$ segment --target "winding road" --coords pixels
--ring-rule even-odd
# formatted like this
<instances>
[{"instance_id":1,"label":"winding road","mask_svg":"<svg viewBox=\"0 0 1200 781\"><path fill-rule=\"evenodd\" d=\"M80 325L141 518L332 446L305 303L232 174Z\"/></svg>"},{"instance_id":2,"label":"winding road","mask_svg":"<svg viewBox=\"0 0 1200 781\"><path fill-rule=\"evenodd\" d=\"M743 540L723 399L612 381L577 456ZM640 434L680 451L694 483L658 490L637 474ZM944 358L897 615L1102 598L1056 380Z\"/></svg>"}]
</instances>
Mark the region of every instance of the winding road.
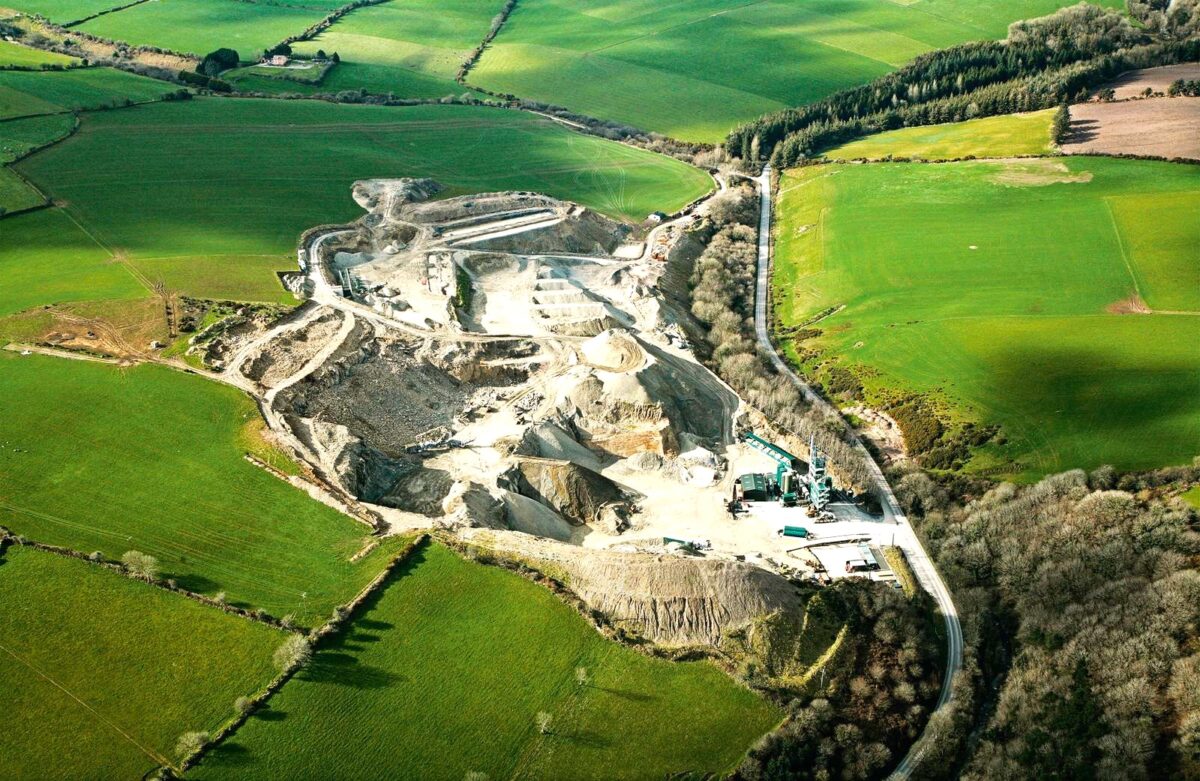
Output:
<instances>
[{"instance_id":1,"label":"winding road","mask_svg":"<svg viewBox=\"0 0 1200 781\"><path fill-rule=\"evenodd\" d=\"M934 711L942 710L951 700L954 675L962 668L963 642L961 627L952 597L900 506L882 471L857 436L853 434L855 446L862 452L871 470L883 510L883 522L895 524L895 544L904 551L919 583L934 599L944 620L947 643L947 658L941 692ZM755 180L760 194L760 211L755 308L755 329L757 342L779 373L789 378L810 404L840 418L840 412L816 392L782 359L771 341L768 323L768 307L770 290L772 195L770 166L766 166ZM908 779L923 755L925 743L931 738L928 727L891 774L890 779Z\"/></svg>"}]
</instances>

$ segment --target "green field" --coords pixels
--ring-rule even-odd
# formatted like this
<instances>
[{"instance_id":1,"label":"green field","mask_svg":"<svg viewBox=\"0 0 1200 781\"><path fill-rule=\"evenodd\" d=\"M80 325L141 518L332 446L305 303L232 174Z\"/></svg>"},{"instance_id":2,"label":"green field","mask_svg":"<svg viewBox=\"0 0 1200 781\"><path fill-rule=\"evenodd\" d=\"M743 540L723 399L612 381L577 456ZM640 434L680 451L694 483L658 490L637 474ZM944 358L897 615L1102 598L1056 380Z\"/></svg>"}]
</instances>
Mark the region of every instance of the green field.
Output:
<instances>
[{"instance_id":1,"label":"green field","mask_svg":"<svg viewBox=\"0 0 1200 781\"><path fill-rule=\"evenodd\" d=\"M0 168L0 214L17 212L45 204L45 199L9 168ZM8 244L1 237L0 244Z\"/></svg>"},{"instance_id":2,"label":"green field","mask_svg":"<svg viewBox=\"0 0 1200 781\"><path fill-rule=\"evenodd\" d=\"M638 221L654 210L673 211L707 191L713 182L707 173L669 158L567 130L550 121L515 111L462 106L374 107L303 101L199 99L85 116L81 129L67 140L17 163L18 168L53 198L66 200L68 212L107 248L123 251L146 276L196 296L274 301L290 300L272 271L294 267L294 244L302 231L315 225L355 219L363 213L349 195L355 179L430 175L447 186L446 195L507 189L534 190L578 201L618 218ZM189 161L188 176L179 176L180 159Z\"/></svg>"},{"instance_id":3,"label":"green field","mask_svg":"<svg viewBox=\"0 0 1200 781\"><path fill-rule=\"evenodd\" d=\"M749 745L782 717L777 710L706 663L674 663L652 659L605 639L550 592L506 571L465 561L439 545L420 547L348 632L319 651L311 665L270 701L270 709L249 722L188 775L197 779L284 778L435 778L459 780L473 770L494 778L650 779L689 769L711 772L729 771ZM553 714L551 733L540 736L533 721L540 710ZM586 666L591 682L578 686L575 670Z\"/></svg>"},{"instance_id":4,"label":"green field","mask_svg":"<svg viewBox=\"0 0 1200 781\"><path fill-rule=\"evenodd\" d=\"M32 115L55 113L83 109L93 109L121 105L127 101L138 102L160 99L162 95L177 90L178 86L109 68L88 68L62 71L33 72L27 71L0 71L0 119Z\"/></svg>"},{"instance_id":5,"label":"green field","mask_svg":"<svg viewBox=\"0 0 1200 781\"><path fill-rule=\"evenodd\" d=\"M454 81L455 73L470 51L483 39L502 4L483 0L394 0L384 4L355 10L310 41L295 44L296 53L311 55L321 48L328 54L338 52L343 64L334 69L323 89L330 91L364 88L373 93L415 98L434 98L460 94L466 90Z\"/></svg>"},{"instance_id":6,"label":"green field","mask_svg":"<svg viewBox=\"0 0 1200 781\"><path fill-rule=\"evenodd\" d=\"M797 325L832 307L845 307L816 326L824 333L801 344L858 371L872 403L883 403L892 390L926 393L948 418L1000 424L1008 444L986 446L968 468L1025 477L1105 463L1131 470L1190 462L1200 438L1200 310L1200 168L1174 164L1094 158L1055 158L1001 163L828 165L788 171L782 180L777 233L777 285L780 325ZM1156 314L1118 314L1135 294Z\"/></svg>"},{"instance_id":7,"label":"green field","mask_svg":"<svg viewBox=\"0 0 1200 781\"><path fill-rule=\"evenodd\" d=\"M232 716L234 699L257 692L273 677L272 652L283 641L284 633L80 561L20 546L10 546L0 558L0 686L5 705L0 710L0 766L6 779L137 778L173 756L176 739L187 730L213 731Z\"/></svg>"},{"instance_id":8,"label":"green field","mask_svg":"<svg viewBox=\"0 0 1200 781\"><path fill-rule=\"evenodd\" d=\"M650 0L523 0L469 77L471 84L567 107L591 115L688 140L717 141L739 123L788 106L807 103L884 74L924 52L970 40L1004 37L1009 22L1049 13L1066 3L1061 0L1005 0L984 4L969 0L832 0L818 5L787 0L707 0L664 4Z\"/></svg>"},{"instance_id":9,"label":"green field","mask_svg":"<svg viewBox=\"0 0 1200 781\"><path fill-rule=\"evenodd\" d=\"M114 262L110 254L97 245L62 209L47 209L28 214L5 217L0 230L0 316L48 304L89 300L117 300L139 298L150 294L122 264Z\"/></svg>"},{"instance_id":10,"label":"green field","mask_svg":"<svg viewBox=\"0 0 1200 781\"><path fill-rule=\"evenodd\" d=\"M41 67L57 65L64 66L76 62L76 58L52 52L44 51L8 41L0 40L0 67Z\"/></svg>"},{"instance_id":11,"label":"green field","mask_svg":"<svg viewBox=\"0 0 1200 781\"><path fill-rule=\"evenodd\" d=\"M290 5L232 0L154 0L94 19L78 27L84 32L137 45L149 45L200 56L222 47L235 49L244 61L253 60L266 49L318 22L331 10L325 5L299 7Z\"/></svg>"},{"instance_id":12,"label":"green field","mask_svg":"<svg viewBox=\"0 0 1200 781\"><path fill-rule=\"evenodd\" d=\"M0 352L0 396L6 400L0 427L0 524L36 540L87 552L98 550L114 560L132 548L158 557L163 577L175 578L181 587L208 594L227 592L228 600L311 624L357 593L379 570L391 551L386 544L354 564L349 560L366 544L368 528L330 509L243 459L244 428L259 420L256 405L235 389L159 366L147 365L124 369L103 364Z\"/></svg>"},{"instance_id":13,"label":"green field","mask_svg":"<svg viewBox=\"0 0 1200 781\"><path fill-rule=\"evenodd\" d=\"M14 10L43 16L58 24L65 24L82 19L111 8L125 4L131 0L4 0L0 4L0 8L10 8Z\"/></svg>"},{"instance_id":14,"label":"green field","mask_svg":"<svg viewBox=\"0 0 1200 781\"><path fill-rule=\"evenodd\" d=\"M55 114L0 122L0 163L9 163L28 154L31 150L48 144L65 137L74 129L76 118L68 114Z\"/></svg>"},{"instance_id":15,"label":"green field","mask_svg":"<svg viewBox=\"0 0 1200 781\"><path fill-rule=\"evenodd\" d=\"M982 118L954 123L906 128L872 135L825 152L823 156L831 160L880 159L891 156L930 160L948 160L969 157L1005 157L1042 155L1054 152L1050 134L1055 108L1042 111Z\"/></svg>"}]
</instances>

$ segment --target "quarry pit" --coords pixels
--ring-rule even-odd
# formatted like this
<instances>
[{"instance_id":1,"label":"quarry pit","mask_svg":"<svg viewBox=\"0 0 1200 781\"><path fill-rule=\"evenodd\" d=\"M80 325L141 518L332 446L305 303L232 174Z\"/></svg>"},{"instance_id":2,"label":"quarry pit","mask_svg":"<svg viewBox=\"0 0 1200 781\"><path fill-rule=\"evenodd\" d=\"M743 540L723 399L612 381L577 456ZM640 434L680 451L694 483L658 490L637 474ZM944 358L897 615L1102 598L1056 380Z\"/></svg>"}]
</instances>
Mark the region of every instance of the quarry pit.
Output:
<instances>
[{"instance_id":1,"label":"quarry pit","mask_svg":"<svg viewBox=\"0 0 1200 781\"><path fill-rule=\"evenodd\" d=\"M827 572L814 546L874 544L885 525L849 501L835 502L820 527L800 507L785 507L777 500L732 502L740 474L775 472L776 462L741 442L741 433L766 423L692 353L681 309L662 289L672 242L698 213L635 229L583 207L532 193L498 193L431 200L441 188L431 180L375 180L356 183L352 194L367 214L356 223L311 235L297 256L304 279L293 280L307 302L282 325L245 334L224 347L224 372L258 398L271 430L336 494L370 516L382 534L429 528L565 572L584 602L660 643L717 645L723 632L800 603L793 584L843 575ZM784 525L807 525L806 540L782 535Z\"/></svg>"}]
</instances>

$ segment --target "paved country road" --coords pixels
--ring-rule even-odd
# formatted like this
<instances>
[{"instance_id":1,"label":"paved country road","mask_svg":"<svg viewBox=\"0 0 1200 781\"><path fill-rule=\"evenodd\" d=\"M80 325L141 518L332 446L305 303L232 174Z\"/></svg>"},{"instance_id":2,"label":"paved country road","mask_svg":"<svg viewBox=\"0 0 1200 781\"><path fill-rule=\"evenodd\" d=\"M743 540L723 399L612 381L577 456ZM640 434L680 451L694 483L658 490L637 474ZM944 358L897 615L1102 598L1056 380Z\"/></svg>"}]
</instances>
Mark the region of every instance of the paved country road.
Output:
<instances>
[{"instance_id":1,"label":"paved country road","mask_svg":"<svg viewBox=\"0 0 1200 781\"><path fill-rule=\"evenodd\" d=\"M951 595L899 505L891 488L879 467L866 451L861 441L855 436L854 444L862 451L872 473L883 510L883 522L896 524L895 544L903 550L920 584L934 599L944 619L947 642L947 659L941 692L934 711L944 708L951 701L953 676L962 668L963 644L961 627ZM771 342L768 325L768 302L770 286L772 197L770 167L766 166L756 181L760 195L760 211L755 308L755 331L758 344L778 371L795 385L808 403L834 415L841 415L832 405L814 391L780 356ZM891 775L891 779L908 779L924 752L924 743L931 738L927 730L912 746Z\"/></svg>"}]
</instances>

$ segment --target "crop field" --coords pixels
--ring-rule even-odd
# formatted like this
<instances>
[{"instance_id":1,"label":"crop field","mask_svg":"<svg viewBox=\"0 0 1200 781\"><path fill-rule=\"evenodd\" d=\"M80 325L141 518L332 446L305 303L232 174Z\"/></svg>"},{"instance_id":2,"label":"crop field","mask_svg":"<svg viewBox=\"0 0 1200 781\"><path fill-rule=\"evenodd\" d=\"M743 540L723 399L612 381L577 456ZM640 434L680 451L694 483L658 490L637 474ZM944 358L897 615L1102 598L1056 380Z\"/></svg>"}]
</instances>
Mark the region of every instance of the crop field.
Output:
<instances>
[{"instance_id":1,"label":"crop field","mask_svg":"<svg viewBox=\"0 0 1200 781\"><path fill-rule=\"evenodd\" d=\"M1041 155L1053 152L1050 134L1055 109L982 118L962 122L906 128L872 135L830 150L823 155L830 160L879 159L891 156L930 160L949 160L967 157L1007 157Z\"/></svg>"},{"instance_id":2,"label":"crop field","mask_svg":"<svg viewBox=\"0 0 1200 781\"><path fill-rule=\"evenodd\" d=\"M78 560L14 545L0 555L0 690L4 690L4 707L0 709L0 764L7 778L65 779L103 777L136 779L173 756L175 742L185 730L214 730L232 715L234 699L262 689L273 676L272 653L283 640L284 633Z\"/></svg>"},{"instance_id":3,"label":"crop field","mask_svg":"<svg viewBox=\"0 0 1200 781\"><path fill-rule=\"evenodd\" d=\"M0 119L85 109L93 109L123 104L126 100L138 102L160 99L163 94L175 91L178 86L109 68L87 68L61 71L32 72L28 71L0 71Z\"/></svg>"},{"instance_id":4,"label":"crop field","mask_svg":"<svg viewBox=\"0 0 1200 781\"><path fill-rule=\"evenodd\" d=\"M78 28L84 32L137 45L149 45L200 56L223 46L236 50L243 60L252 60L266 49L294 34L298 34L324 17L331 10L322 5L317 7L224 0L154 0L88 21Z\"/></svg>"},{"instance_id":5,"label":"crop field","mask_svg":"<svg viewBox=\"0 0 1200 781\"><path fill-rule=\"evenodd\" d=\"M67 114L58 114L5 121L0 127L0 164L9 163L27 154L32 150L46 145L67 136L75 127L75 117Z\"/></svg>"},{"instance_id":6,"label":"crop field","mask_svg":"<svg viewBox=\"0 0 1200 781\"><path fill-rule=\"evenodd\" d=\"M0 316L48 304L95 299L121 300L145 297L149 293L123 265L119 264L72 221L68 213L60 209L53 208L5 218L0 229Z\"/></svg>"},{"instance_id":7,"label":"crop field","mask_svg":"<svg viewBox=\"0 0 1200 781\"><path fill-rule=\"evenodd\" d=\"M366 88L369 92L416 98L435 98L463 93L465 89L454 81L454 75L471 50L483 39L502 4L465 0L442 2L435 0L393 0L385 4L358 9L345 16L315 38L295 45L296 53L312 55L320 48L330 54L337 51L343 62L329 75L333 82L325 87L334 90Z\"/></svg>"},{"instance_id":8,"label":"crop field","mask_svg":"<svg viewBox=\"0 0 1200 781\"><path fill-rule=\"evenodd\" d=\"M311 624L357 593L378 571L390 553L386 544L354 563L350 560L367 543L367 529L243 459L243 430L260 420L254 403L234 389L159 366L145 365L126 369L95 363L0 352L0 393L6 400L0 433L0 524L36 540L117 559L131 548L158 557L163 577L176 579L181 587L211 595L224 591L231 603L264 609L276 616L294 614L299 623Z\"/></svg>"},{"instance_id":9,"label":"crop field","mask_svg":"<svg viewBox=\"0 0 1200 781\"><path fill-rule=\"evenodd\" d=\"M198 99L85 116L81 129L69 139L17 163L17 168L53 198L66 200L69 213L107 248L121 252L147 276L195 296L274 301L290 296L278 284L272 270L293 268L295 242L302 231L315 225L355 219L363 213L349 195L353 182L360 178L430 176L447 185L446 195L510 189L538 191L578 201L616 218L639 221L654 210L674 211L712 187L709 174L669 158L567 130L553 122L515 111L460 106L376 107L296 101ZM193 175L178 177L179 160L191 160Z\"/></svg>"},{"instance_id":10,"label":"crop field","mask_svg":"<svg viewBox=\"0 0 1200 781\"><path fill-rule=\"evenodd\" d=\"M1010 21L1047 14L1065 4L1062 0L1008 0L985 4L964 0L837 0L818 5L776 0L748 3L741 0L703 0L665 5L647 0L530 0L520 3L469 77L471 84L567 107L591 115L688 140L718 141L737 124L767 112L820 99L839 89L860 84L902 65L920 53L970 40L1003 37Z\"/></svg>"},{"instance_id":11,"label":"crop field","mask_svg":"<svg viewBox=\"0 0 1200 781\"><path fill-rule=\"evenodd\" d=\"M270 700L270 709L252 719L188 775L201 780L263 776L325 778L462 778L473 770L494 778L661 778L683 770L729 771L756 738L776 725L782 714L707 663L674 663L652 659L605 639L552 593L511 573L464 560L440 545L419 547L345 634L318 651L311 665ZM553 716L549 734L539 735L534 716L543 711ZM575 677L577 667L586 667L590 681L581 687Z\"/></svg>"},{"instance_id":12,"label":"crop field","mask_svg":"<svg viewBox=\"0 0 1200 781\"><path fill-rule=\"evenodd\" d=\"M1189 462L1200 439L1200 407L1195 394L1179 391L1200 383L1200 224L1193 218L1200 206L1200 171L1187 165L1099 158L1051 158L1023 161L938 164L829 165L789 171L782 179L776 281L780 326L798 325L833 307L845 307L816 324L822 335L790 347L794 357L800 349L834 360L857 371L872 403L883 403L896 392L926 393L948 417L999 424L1006 443L987 444L967 468L1022 477L1107 463L1126 470Z\"/></svg>"},{"instance_id":13,"label":"crop field","mask_svg":"<svg viewBox=\"0 0 1200 781\"><path fill-rule=\"evenodd\" d=\"M0 66L41 67L56 65L66 65L76 62L76 58L60 54L41 50L8 41L0 40Z\"/></svg>"}]
</instances>

